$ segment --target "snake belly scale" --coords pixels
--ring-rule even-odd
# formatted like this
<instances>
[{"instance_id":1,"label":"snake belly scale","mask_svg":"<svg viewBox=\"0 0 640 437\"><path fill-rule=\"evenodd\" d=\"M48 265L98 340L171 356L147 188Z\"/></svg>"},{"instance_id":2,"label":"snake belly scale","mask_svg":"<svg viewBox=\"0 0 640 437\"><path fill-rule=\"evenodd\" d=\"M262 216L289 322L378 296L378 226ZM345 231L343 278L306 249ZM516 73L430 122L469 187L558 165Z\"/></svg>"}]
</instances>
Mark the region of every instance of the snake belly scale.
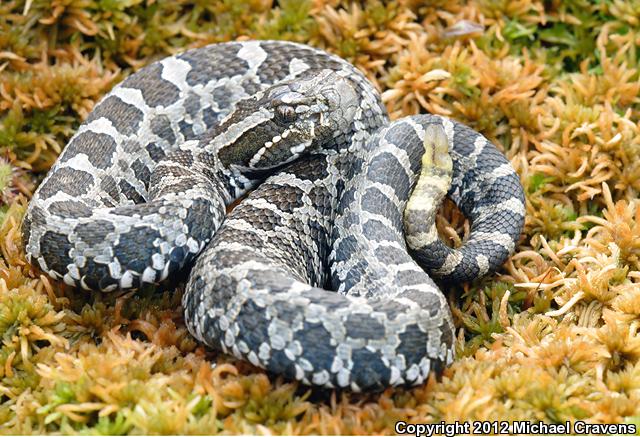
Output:
<instances>
[{"instance_id":1,"label":"snake belly scale","mask_svg":"<svg viewBox=\"0 0 640 437\"><path fill-rule=\"evenodd\" d=\"M187 328L200 342L269 370L312 385L360 390L380 389L390 385L418 384L451 362L454 328L446 299L431 278L464 282L494 271L513 251L524 221L524 195L519 179L504 156L480 134L450 119L428 115L412 116L390 123L378 93L365 77L347 61L308 46L282 41L250 41L216 44L192 50L155 62L128 77L97 104L33 196L23 223L23 237L28 259L52 277L78 287L106 292L160 282L184 267L192 267L183 300ZM473 223L469 239L458 249L449 248L437 236L434 217L442 197L447 194ZM225 207L251 190L250 194L227 215Z\"/></svg>"}]
</instances>

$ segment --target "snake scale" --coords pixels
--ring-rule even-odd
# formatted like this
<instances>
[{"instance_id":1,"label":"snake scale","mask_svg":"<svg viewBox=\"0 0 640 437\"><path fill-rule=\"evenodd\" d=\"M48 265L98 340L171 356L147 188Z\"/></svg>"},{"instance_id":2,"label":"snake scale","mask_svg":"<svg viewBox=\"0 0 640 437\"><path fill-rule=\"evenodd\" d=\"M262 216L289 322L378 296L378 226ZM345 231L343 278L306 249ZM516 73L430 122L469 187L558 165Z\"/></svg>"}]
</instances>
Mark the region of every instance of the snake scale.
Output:
<instances>
[{"instance_id":1,"label":"snake scale","mask_svg":"<svg viewBox=\"0 0 640 437\"><path fill-rule=\"evenodd\" d=\"M374 86L352 65L338 57L304 45L280 41L249 41L216 44L187 51L151 64L126 78L99 102L74 135L34 195L23 222L23 238L29 260L54 278L84 289L107 291L138 288L144 283L158 283L184 267L193 265L182 302L188 331L201 342L286 377L317 386L349 388L354 391L380 389L390 385L417 385L453 360L454 327L446 299L428 274L444 281L468 281L495 270L513 250L524 222L524 195L518 177L504 156L479 133L442 116L418 115L391 122ZM434 213L447 194L473 223L468 240L458 249L449 248L437 236ZM226 207L249 191L248 195L227 215Z\"/></svg>"}]
</instances>

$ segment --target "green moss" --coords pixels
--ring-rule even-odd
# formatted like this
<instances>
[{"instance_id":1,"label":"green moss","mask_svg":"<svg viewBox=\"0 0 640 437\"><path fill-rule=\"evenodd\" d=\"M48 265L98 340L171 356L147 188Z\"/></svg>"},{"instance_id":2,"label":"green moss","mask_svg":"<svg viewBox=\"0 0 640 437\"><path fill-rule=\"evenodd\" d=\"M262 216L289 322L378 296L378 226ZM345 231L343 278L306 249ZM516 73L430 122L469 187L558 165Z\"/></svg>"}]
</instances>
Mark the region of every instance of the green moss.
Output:
<instances>
[{"instance_id":1,"label":"green moss","mask_svg":"<svg viewBox=\"0 0 640 437\"><path fill-rule=\"evenodd\" d=\"M284 0L279 2L280 8L271 12L270 17L266 24L263 28L258 28L257 36L262 39L283 39L297 41L306 41L316 30L316 23L309 15L312 3L308 0L301 1L297 0Z\"/></svg>"},{"instance_id":2,"label":"green moss","mask_svg":"<svg viewBox=\"0 0 640 437\"><path fill-rule=\"evenodd\" d=\"M506 20L506 24L503 30L503 33L506 39L512 44L522 45L535 40L535 37L538 31L538 26L534 24L522 23L517 20Z\"/></svg>"},{"instance_id":3,"label":"green moss","mask_svg":"<svg viewBox=\"0 0 640 437\"><path fill-rule=\"evenodd\" d=\"M83 430L85 435L125 435L133 428L133 424L126 417L124 413L118 412L117 414L98 418L98 421L94 427L90 427Z\"/></svg>"},{"instance_id":4,"label":"green moss","mask_svg":"<svg viewBox=\"0 0 640 437\"><path fill-rule=\"evenodd\" d=\"M531 176L528 181L528 186L527 190L530 194L537 191L544 187L546 184L554 181L554 177L548 177L541 173L536 173Z\"/></svg>"},{"instance_id":5,"label":"green moss","mask_svg":"<svg viewBox=\"0 0 640 437\"><path fill-rule=\"evenodd\" d=\"M11 188L13 177L13 170L11 166L8 162L4 162L0 160L0 199L4 200L7 191ZM5 204L1 207L6 208L4 211L5 213L9 205ZM2 221L0 218L0 224Z\"/></svg>"},{"instance_id":6,"label":"green moss","mask_svg":"<svg viewBox=\"0 0 640 437\"><path fill-rule=\"evenodd\" d=\"M13 0L0 3L0 294L0 421L10 433L128 434L171 433L393 434L396 420L427 422L482 419L617 422L640 423L638 344L636 330L640 210L635 207L640 189L640 129L637 124L640 102L637 34L639 3L614 0L529 1L485 0L469 1L273 1ZM457 360L440 379L413 389L390 389L383 393L363 395L306 389L198 345L185 328L180 307L182 286L172 283L157 291L149 287L129 295L105 295L70 289L46 279L27 264L21 247L19 225L28 196L94 105L117 82L148 63L184 49L241 37L283 39L309 43L351 60L387 93L386 104L394 117L425 111L456 117L499 143L521 176L527 195L527 224L515 256L496 275L462 286L446 287L459 339ZM484 31L447 37L447 29L465 20L483 23ZM451 228L462 233L465 222L450 214ZM444 69L448 75L430 73Z\"/></svg>"}]
</instances>

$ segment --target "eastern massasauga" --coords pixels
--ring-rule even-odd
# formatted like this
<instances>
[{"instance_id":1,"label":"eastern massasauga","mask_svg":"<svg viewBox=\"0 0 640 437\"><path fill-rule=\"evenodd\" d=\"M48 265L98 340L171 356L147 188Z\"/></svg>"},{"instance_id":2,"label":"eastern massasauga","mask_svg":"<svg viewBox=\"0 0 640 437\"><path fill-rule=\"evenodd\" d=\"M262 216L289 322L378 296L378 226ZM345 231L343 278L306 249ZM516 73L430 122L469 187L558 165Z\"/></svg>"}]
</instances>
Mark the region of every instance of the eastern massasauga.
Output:
<instances>
[{"instance_id":1,"label":"eastern massasauga","mask_svg":"<svg viewBox=\"0 0 640 437\"><path fill-rule=\"evenodd\" d=\"M86 289L107 291L138 288L144 283L158 283L186 266L193 266L183 299L187 328L200 342L272 371L313 385L368 390L394 385L423 383L431 370L438 371L452 361L453 325L447 302L431 278L464 282L494 271L513 251L524 222L524 194L518 177L504 156L480 134L450 119L420 114L390 123L378 93L362 73L344 60L308 46L282 41L251 41L216 44L168 57L131 75L101 100L73 137L33 197L22 227L28 258L55 279ZM472 222L470 237L460 249L449 248L438 238L433 219L444 195L448 195ZM224 207L251 189L255 189L226 218Z\"/></svg>"}]
</instances>

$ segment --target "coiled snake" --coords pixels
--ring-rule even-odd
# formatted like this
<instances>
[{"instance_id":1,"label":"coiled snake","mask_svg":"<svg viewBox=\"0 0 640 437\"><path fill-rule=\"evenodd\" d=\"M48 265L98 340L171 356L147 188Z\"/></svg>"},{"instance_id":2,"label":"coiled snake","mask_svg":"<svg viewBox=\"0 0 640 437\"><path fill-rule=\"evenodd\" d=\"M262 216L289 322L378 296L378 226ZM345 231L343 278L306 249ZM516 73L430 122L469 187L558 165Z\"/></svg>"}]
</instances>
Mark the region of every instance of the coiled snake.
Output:
<instances>
[{"instance_id":1,"label":"coiled snake","mask_svg":"<svg viewBox=\"0 0 640 437\"><path fill-rule=\"evenodd\" d=\"M199 341L269 370L314 385L360 390L423 382L431 370L439 370L452 360L453 324L445 297L415 259L434 277L450 281L467 281L496 269L513 250L524 221L523 190L509 162L483 136L449 119L425 114L390 123L377 91L358 70L342 59L305 45L276 41L216 43L155 62L128 77L101 100L75 134L33 197L22 225L27 257L52 277L86 289L107 291L137 288L143 283L158 283L195 260L183 299L187 328ZM433 217L446 192L473 223L469 239L460 249L451 249L438 239ZM257 186L225 219L225 206ZM408 254L404 233L413 255Z\"/></svg>"}]
</instances>

